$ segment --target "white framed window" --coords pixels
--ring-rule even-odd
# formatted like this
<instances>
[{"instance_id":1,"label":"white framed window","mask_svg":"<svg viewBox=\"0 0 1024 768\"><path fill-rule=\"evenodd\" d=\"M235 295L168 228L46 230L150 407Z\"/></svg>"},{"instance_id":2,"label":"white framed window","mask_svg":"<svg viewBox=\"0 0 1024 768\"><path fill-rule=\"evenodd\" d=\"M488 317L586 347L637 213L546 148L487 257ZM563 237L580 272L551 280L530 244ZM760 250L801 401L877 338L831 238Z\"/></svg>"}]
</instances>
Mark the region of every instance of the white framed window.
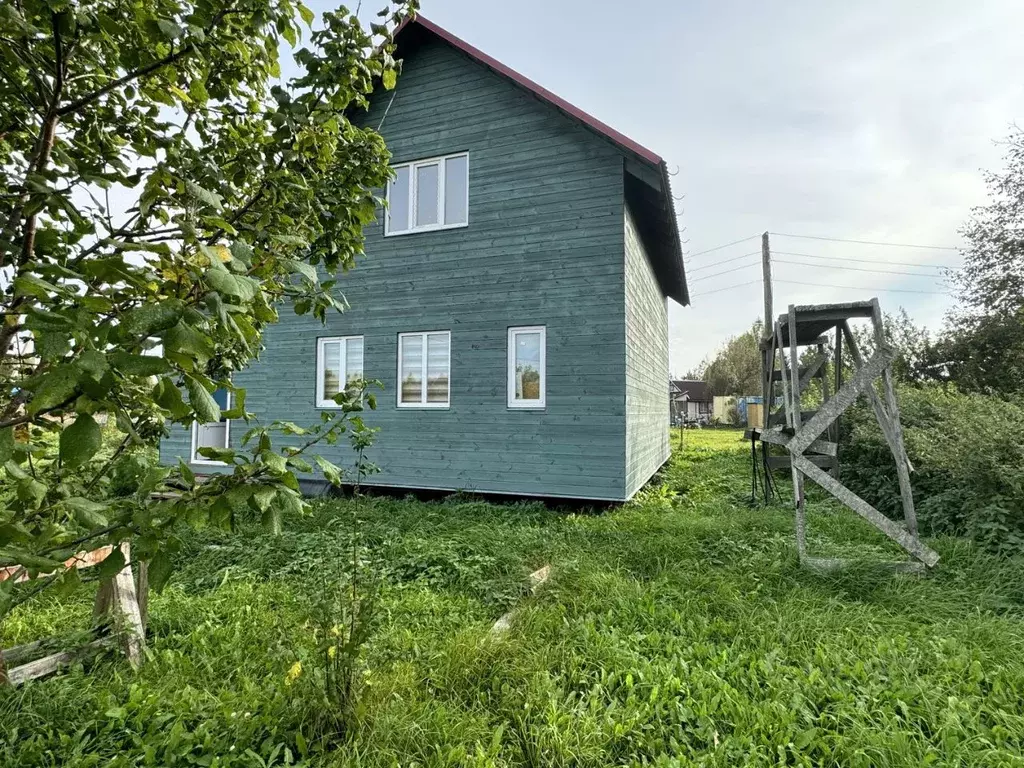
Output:
<instances>
[{"instance_id":1,"label":"white framed window","mask_svg":"<svg viewBox=\"0 0 1024 768\"><path fill-rule=\"evenodd\" d=\"M509 327L508 332L508 359L507 404L509 408L545 408L546 398L546 326L527 326L525 327Z\"/></svg>"},{"instance_id":2,"label":"white framed window","mask_svg":"<svg viewBox=\"0 0 1024 768\"><path fill-rule=\"evenodd\" d=\"M192 426L190 463L203 465L220 466L226 466L225 462L209 459L199 454L199 449L206 448L228 449L230 437L230 419L222 418L219 422L207 423L193 422ZM231 407L231 399L230 392L225 389L216 389L212 395L223 413Z\"/></svg>"},{"instance_id":3,"label":"white framed window","mask_svg":"<svg viewBox=\"0 0 1024 768\"><path fill-rule=\"evenodd\" d=\"M393 166L396 177L389 182L387 191L388 209L385 218L385 236L468 226L468 152L426 159Z\"/></svg>"},{"instance_id":4,"label":"white framed window","mask_svg":"<svg viewBox=\"0 0 1024 768\"><path fill-rule=\"evenodd\" d=\"M351 336L347 337L322 337L317 340L316 373L317 380L316 399L316 408L336 408L340 407L333 399L339 392L353 382L363 378L363 361L364 341L362 336Z\"/></svg>"},{"instance_id":5,"label":"white framed window","mask_svg":"<svg viewBox=\"0 0 1024 768\"><path fill-rule=\"evenodd\" d=\"M397 407L436 408L447 408L450 404L450 359L451 337L450 331L434 331L430 332L402 333L398 335L398 374Z\"/></svg>"}]
</instances>

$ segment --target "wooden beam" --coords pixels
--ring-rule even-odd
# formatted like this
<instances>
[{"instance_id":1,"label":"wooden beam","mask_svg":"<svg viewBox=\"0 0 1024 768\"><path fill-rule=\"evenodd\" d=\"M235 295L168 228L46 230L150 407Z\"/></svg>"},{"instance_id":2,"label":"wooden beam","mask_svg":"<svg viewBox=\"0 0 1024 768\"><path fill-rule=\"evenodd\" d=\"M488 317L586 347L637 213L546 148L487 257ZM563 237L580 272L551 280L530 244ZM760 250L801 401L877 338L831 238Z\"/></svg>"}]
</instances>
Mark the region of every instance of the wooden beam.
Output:
<instances>
[{"instance_id":1,"label":"wooden beam","mask_svg":"<svg viewBox=\"0 0 1024 768\"><path fill-rule=\"evenodd\" d=\"M100 638L76 649L57 653L8 670L8 682L13 686L51 674L61 668L98 653L111 643L111 638Z\"/></svg>"},{"instance_id":2,"label":"wooden beam","mask_svg":"<svg viewBox=\"0 0 1024 768\"><path fill-rule=\"evenodd\" d=\"M769 430L760 432L759 438L761 441L781 446L788 446L792 438L792 436L778 430ZM807 450L819 454L823 454L832 457L836 456L838 448L836 443L824 440L816 440L809 445Z\"/></svg>"},{"instance_id":3,"label":"wooden beam","mask_svg":"<svg viewBox=\"0 0 1024 768\"><path fill-rule=\"evenodd\" d=\"M801 377L799 376L798 322L795 305L789 305L788 324L790 343L790 371L793 378L791 396L792 419L790 424L799 436L802 424L801 415ZM802 561L806 556L806 504L803 481L803 475L795 462L791 462L791 470L794 493L795 511L795 525L798 553Z\"/></svg>"},{"instance_id":4,"label":"wooden beam","mask_svg":"<svg viewBox=\"0 0 1024 768\"><path fill-rule=\"evenodd\" d=\"M890 363L894 355L892 348L884 347L877 351L870 361L861 368L852 379L818 410L816 414L796 433L789 446L790 453L800 454L840 415L853 404L861 393L868 388L884 367Z\"/></svg>"},{"instance_id":5,"label":"wooden beam","mask_svg":"<svg viewBox=\"0 0 1024 768\"><path fill-rule=\"evenodd\" d=\"M939 560L939 555L920 541L917 537L895 522L886 517L865 501L803 456L793 455L792 460L794 471L798 470L811 479L877 528L906 551L929 567L934 567Z\"/></svg>"},{"instance_id":6,"label":"wooden beam","mask_svg":"<svg viewBox=\"0 0 1024 768\"><path fill-rule=\"evenodd\" d=\"M789 455L781 455L779 456L768 456L768 464L770 469L791 469L792 465ZM806 458L817 466L825 468L831 468L834 460L832 457L824 455L805 455Z\"/></svg>"},{"instance_id":7,"label":"wooden beam","mask_svg":"<svg viewBox=\"0 0 1024 768\"><path fill-rule=\"evenodd\" d=\"M890 446L896 462L904 519L910 532L916 535L918 529L911 482L910 477L909 460L906 453L903 437L898 404L896 399L891 370L888 366L882 371L883 390L892 441ZM882 315L878 301L876 297L872 301L872 321L875 333L876 344L884 343L884 332Z\"/></svg>"}]
</instances>

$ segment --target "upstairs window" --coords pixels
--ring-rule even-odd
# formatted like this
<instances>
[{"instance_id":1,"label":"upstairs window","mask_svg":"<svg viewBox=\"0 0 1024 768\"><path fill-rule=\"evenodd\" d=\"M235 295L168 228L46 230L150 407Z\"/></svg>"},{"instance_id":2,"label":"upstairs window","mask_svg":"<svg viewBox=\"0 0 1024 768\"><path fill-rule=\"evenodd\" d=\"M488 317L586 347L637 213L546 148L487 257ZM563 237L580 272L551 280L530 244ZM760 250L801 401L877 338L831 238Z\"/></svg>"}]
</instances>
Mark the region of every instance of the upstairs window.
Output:
<instances>
[{"instance_id":1,"label":"upstairs window","mask_svg":"<svg viewBox=\"0 0 1024 768\"><path fill-rule=\"evenodd\" d=\"M317 350L317 384L316 403L318 408L333 408L340 407L332 398L352 382L363 378L363 336L350 337L326 337L318 339Z\"/></svg>"},{"instance_id":2,"label":"upstairs window","mask_svg":"<svg viewBox=\"0 0 1024 768\"><path fill-rule=\"evenodd\" d=\"M510 327L508 333L508 399L507 404L509 408L544 408L546 397L546 330L544 326Z\"/></svg>"},{"instance_id":3,"label":"upstairs window","mask_svg":"<svg viewBox=\"0 0 1024 768\"><path fill-rule=\"evenodd\" d=\"M390 181L387 189L388 209L385 222L385 236L468 226L468 153L461 153L442 157L427 159L394 166L395 178Z\"/></svg>"},{"instance_id":4,"label":"upstairs window","mask_svg":"<svg viewBox=\"0 0 1024 768\"><path fill-rule=\"evenodd\" d=\"M401 333L398 338L398 407L424 407L447 408L450 402L450 331L421 333Z\"/></svg>"}]
</instances>

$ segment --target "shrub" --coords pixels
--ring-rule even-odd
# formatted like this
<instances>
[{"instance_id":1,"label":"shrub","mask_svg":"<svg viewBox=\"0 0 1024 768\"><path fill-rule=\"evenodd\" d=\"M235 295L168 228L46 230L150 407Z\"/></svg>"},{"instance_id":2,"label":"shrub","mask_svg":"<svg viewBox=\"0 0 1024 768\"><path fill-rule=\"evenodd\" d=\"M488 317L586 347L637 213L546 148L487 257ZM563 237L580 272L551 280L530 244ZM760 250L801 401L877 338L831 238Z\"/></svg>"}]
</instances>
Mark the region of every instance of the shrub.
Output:
<instances>
[{"instance_id":1,"label":"shrub","mask_svg":"<svg viewBox=\"0 0 1024 768\"><path fill-rule=\"evenodd\" d=\"M899 393L901 417L908 454L916 470L912 476L916 509L924 533L966 535L997 551L1017 552L1024 543L1024 420L1024 407L993 396L966 393L936 387L904 388ZM899 520L902 515L895 465L869 405L863 401L850 411L846 423L848 442L842 449L843 480L881 511Z\"/></svg>"}]
</instances>

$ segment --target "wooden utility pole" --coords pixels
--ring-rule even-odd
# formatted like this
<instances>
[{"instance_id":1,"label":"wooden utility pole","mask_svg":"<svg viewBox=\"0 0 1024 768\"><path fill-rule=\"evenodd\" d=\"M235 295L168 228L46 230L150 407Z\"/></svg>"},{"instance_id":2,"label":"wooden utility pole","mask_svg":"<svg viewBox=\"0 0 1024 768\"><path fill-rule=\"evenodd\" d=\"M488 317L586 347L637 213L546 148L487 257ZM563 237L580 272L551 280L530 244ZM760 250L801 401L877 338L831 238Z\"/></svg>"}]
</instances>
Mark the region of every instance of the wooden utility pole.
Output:
<instances>
[{"instance_id":1,"label":"wooden utility pole","mask_svg":"<svg viewBox=\"0 0 1024 768\"><path fill-rule=\"evenodd\" d=\"M768 340L772 336L774 325L771 261L769 237L769 232L762 233L762 259L764 299L763 338Z\"/></svg>"},{"instance_id":2,"label":"wooden utility pole","mask_svg":"<svg viewBox=\"0 0 1024 768\"><path fill-rule=\"evenodd\" d=\"M762 255L764 306L762 345L762 427L767 430L769 422L772 388L771 375L774 365L769 363L768 355L775 356L774 348L767 342L773 338L775 320L773 310L773 297L769 232L765 231L762 235Z\"/></svg>"}]
</instances>

